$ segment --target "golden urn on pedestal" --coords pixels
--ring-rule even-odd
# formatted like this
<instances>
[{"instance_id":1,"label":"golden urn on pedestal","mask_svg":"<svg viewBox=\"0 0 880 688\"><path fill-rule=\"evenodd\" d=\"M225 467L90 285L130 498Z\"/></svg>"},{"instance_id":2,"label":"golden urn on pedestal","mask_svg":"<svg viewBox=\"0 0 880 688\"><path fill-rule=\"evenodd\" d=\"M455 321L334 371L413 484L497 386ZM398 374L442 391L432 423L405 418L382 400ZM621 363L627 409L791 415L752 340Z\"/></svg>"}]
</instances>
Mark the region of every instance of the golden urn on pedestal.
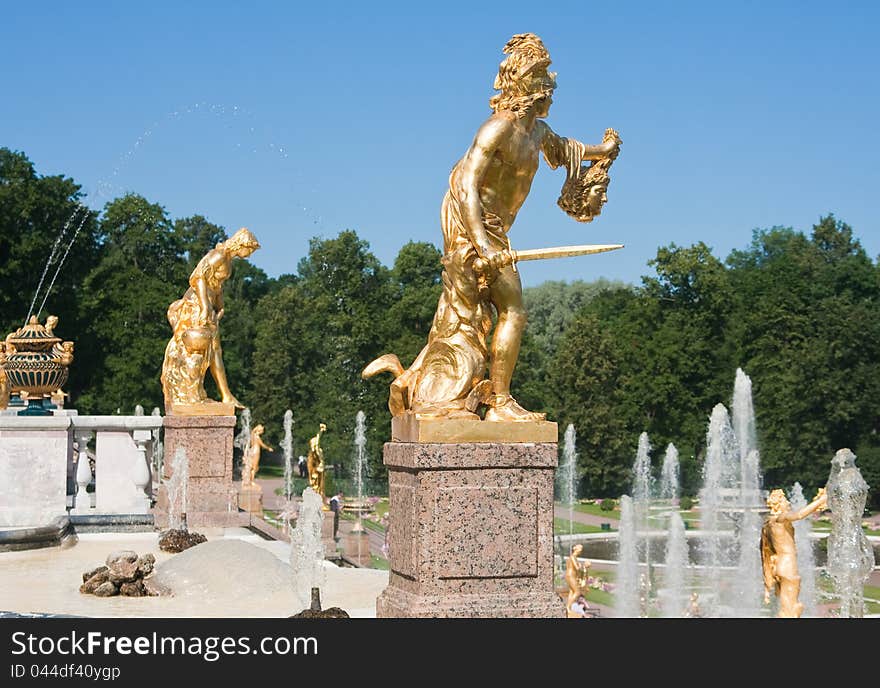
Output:
<instances>
[{"instance_id":1,"label":"golden urn on pedestal","mask_svg":"<svg viewBox=\"0 0 880 688\"><path fill-rule=\"evenodd\" d=\"M27 324L6 336L0 351L0 366L4 369L10 396L9 406L23 406L22 393L26 394L29 406L18 415L51 415L54 405L51 400L51 396L58 393L67 380L73 357L74 343L55 336L54 329L58 321L57 316L49 316L44 326L40 324L36 316L32 316Z\"/></svg>"}]
</instances>

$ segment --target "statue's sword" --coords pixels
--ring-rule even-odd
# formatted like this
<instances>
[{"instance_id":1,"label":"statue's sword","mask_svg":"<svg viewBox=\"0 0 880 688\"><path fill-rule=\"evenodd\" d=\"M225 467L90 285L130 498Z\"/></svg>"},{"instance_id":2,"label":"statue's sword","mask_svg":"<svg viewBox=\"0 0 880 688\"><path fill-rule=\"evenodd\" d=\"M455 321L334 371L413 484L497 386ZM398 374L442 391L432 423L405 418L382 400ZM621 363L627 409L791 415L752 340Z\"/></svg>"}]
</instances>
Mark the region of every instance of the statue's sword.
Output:
<instances>
[{"instance_id":1,"label":"statue's sword","mask_svg":"<svg viewBox=\"0 0 880 688\"><path fill-rule=\"evenodd\" d=\"M514 264L521 261L541 260L601 253L619 249L625 245L612 244L610 245L582 245L520 250L509 249L504 252L503 265ZM478 258L473 265L477 272L483 272L485 268L485 261Z\"/></svg>"}]
</instances>

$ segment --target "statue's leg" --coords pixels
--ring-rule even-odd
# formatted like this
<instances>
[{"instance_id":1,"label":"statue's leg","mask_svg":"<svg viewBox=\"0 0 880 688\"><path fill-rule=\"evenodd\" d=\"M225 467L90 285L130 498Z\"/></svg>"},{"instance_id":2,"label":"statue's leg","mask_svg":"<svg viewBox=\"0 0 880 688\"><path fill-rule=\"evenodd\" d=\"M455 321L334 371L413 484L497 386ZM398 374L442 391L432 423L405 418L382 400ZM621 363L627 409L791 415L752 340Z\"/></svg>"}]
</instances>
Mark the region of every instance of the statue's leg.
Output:
<instances>
[{"instance_id":1,"label":"statue's leg","mask_svg":"<svg viewBox=\"0 0 880 688\"><path fill-rule=\"evenodd\" d=\"M243 409L244 407L233 395L229 387L222 355L222 348L218 331L214 336L211 346L210 370L220 392L222 401L233 405L237 408Z\"/></svg>"},{"instance_id":2,"label":"statue's leg","mask_svg":"<svg viewBox=\"0 0 880 688\"><path fill-rule=\"evenodd\" d=\"M780 579L780 590L779 594L780 602L780 607L778 616L781 618L800 618L804 606L799 602L800 578L799 574L794 576L786 577Z\"/></svg>"},{"instance_id":3,"label":"statue's leg","mask_svg":"<svg viewBox=\"0 0 880 688\"><path fill-rule=\"evenodd\" d=\"M495 397L492 405L486 413L486 420L542 420L545 414L529 412L517 404L510 395L510 387L520 348L521 340L527 319L522 297L522 288L519 274L509 265L499 271L490 288L490 299L495 306L498 313L498 320L492 339L490 355L490 378Z\"/></svg>"},{"instance_id":4,"label":"statue's leg","mask_svg":"<svg viewBox=\"0 0 880 688\"><path fill-rule=\"evenodd\" d=\"M518 272L514 272L511 266L506 266L500 270L490 289L490 297L498 312L498 319L491 346L490 376L494 392L499 395L509 395L510 385L519 352L522 334L526 325L527 317L522 298L522 287Z\"/></svg>"}]
</instances>

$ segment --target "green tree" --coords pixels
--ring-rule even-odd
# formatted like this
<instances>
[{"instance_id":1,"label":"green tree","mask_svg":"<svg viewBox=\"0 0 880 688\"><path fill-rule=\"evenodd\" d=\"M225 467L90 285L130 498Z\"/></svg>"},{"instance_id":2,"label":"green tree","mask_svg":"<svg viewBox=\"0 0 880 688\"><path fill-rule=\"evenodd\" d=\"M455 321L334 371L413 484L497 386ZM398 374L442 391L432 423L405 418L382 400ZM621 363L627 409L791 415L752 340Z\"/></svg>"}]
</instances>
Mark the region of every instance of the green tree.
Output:
<instances>
[{"instance_id":1,"label":"green tree","mask_svg":"<svg viewBox=\"0 0 880 688\"><path fill-rule=\"evenodd\" d=\"M424 242L409 242L400 249L391 272L392 288L395 293L385 319L384 329L388 334L387 351L397 354L404 366L409 365L425 345L441 293L441 252L432 244Z\"/></svg>"},{"instance_id":2,"label":"green tree","mask_svg":"<svg viewBox=\"0 0 880 688\"><path fill-rule=\"evenodd\" d=\"M350 469L353 452L355 417L358 410L366 412L368 427L368 449L374 474L381 474L381 445L390 435L390 420L387 408L387 388L364 382L359 375L367 362L384 352L388 338L386 314L396 295L389 272L368 249L369 245L348 229L333 239L312 239L309 255L299 262L297 281L265 296L259 304L253 358L252 388L263 396L254 399L255 420L275 418L279 424L285 409L291 408L294 414L296 445L305 449L308 438L314 435L320 422L325 422L329 429L322 442L327 463ZM266 394L265 390L278 390L283 393ZM286 382L278 378L286 374L291 376Z\"/></svg>"},{"instance_id":3,"label":"green tree","mask_svg":"<svg viewBox=\"0 0 880 688\"><path fill-rule=\"evenodd\" d=\"M81 305L83 318L90 326L80 334L80 349L84 347L98 355L98 372L78 400L78 408L88 413L132 412L136 403L148 408L162 405L160 375L164 352L171 331L165 314L170 303L182 295L181 275L185 274L183 245L164 209L133 193L106 204L100 224L103 241L101 258L84 279Z\"/></svg>"},{"instance_id":4,"label":"green tree","mask_svg":"<svg viewBox=\"0 0 880 688\"><path fill-rule=\"evenodd\" d=\"M553 392L549 384L549 372L560 340L582 308L600 293L612 289L625 289L629 287L621 282L603 279L590 282L578 280L572 282L558 281L549 281L537 286L524 289L523 294L528 320L513 381L513 393L524 406L532 410L547 412L553 400Z\"/></svg>"},{"instance_id":5,"label":"green tree","mask_svg":"<svg viewBox=\"0 0 880 688\"><path fill-rule=\"evenodd\" d=\"M825 483L831 456L841 447L854 447L876 436L880 411L880 272L854 237L850 227L829 215L813 227L811 238L785 227L755 232L750 248L732 253L728 260L741 304L736 331L744 369L752 377L762 462L767 486L787 486L796 480L811 488Z\"/></svg>"}]
</instances>

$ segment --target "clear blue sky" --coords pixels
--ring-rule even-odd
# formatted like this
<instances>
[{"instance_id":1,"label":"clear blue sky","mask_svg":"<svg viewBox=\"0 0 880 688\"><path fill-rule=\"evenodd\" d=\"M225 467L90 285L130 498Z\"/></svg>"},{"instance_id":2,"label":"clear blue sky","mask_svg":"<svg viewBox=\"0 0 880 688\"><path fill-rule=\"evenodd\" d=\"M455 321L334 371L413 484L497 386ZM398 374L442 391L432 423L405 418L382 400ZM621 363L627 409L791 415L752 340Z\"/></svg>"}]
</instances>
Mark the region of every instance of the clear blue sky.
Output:
<instances>
[{"instance_id":1,"label":"clear blue sky","mask_svg":"<svg viewBox=\"0 0 880 688\"><path fill-rule=\"evenodd\" d=\"M4 62L0 74L0 145L26 152L42 175L64 173L82 184L94 208L130 189L165 206L173 218L199 213L231 230L248 225L264 245L251 259L273 276L294 271L312 236L332 237L341 229L354 228L386 265L409 238L440 244L439 210L449 172L489 112L487 103L504 44L513 33L530 31L542 36L558 73L558 88L548 122L558 133L596 144L607 126L618 128L623 140L603 214L591 224L577 224L555 206L564 175L543 165L510 236L517 249L583 243L624 243L626 248L615 253L523 265L523 283L605 276L638 283L659 245L707 242L719 257L748 244L753 229L785 224L806 231L826 212L849 222L873 258L880 254L880 214L878 210L880 98L880 2L545 2L339 3L243 2L31 3L0 0Z\"/></svg>"}]
</instances>

